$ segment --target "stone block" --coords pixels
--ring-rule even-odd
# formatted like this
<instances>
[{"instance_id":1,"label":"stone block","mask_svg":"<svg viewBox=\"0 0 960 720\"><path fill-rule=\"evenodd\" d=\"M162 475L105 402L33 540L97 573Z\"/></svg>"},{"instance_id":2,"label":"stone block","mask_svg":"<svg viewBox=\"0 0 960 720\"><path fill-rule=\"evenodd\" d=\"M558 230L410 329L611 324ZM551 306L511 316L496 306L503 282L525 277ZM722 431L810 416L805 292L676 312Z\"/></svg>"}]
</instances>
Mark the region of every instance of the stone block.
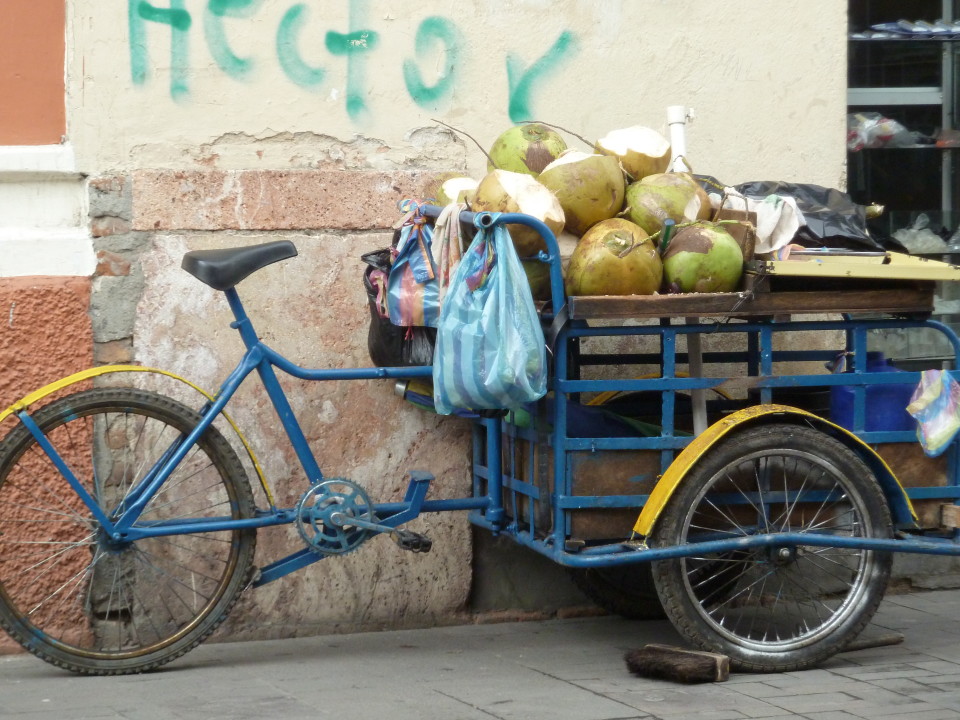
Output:
<instances>
[{"instance_id":1,"label":"stone block","mask_svg":"<svg viewBox=\"0 0 960 720\"><path fill-rule=\"evenodd\" d=\"M93 348L93 356L94 362L98 365L123 364L128 364L132 362L133 358L133 347L132 338L125 338L123 339L100 343L96 343Z\"/></svg>"},{"instance_id":2,"label":"stone block","mask_svg":"<svg viewBox=\"0 0 960 720\"><path fill-rule=\"evenodd\" d=\"M93 282L90 303L90 312L93 328L93 337L96 342L106 342L130 337L133 333L136 310L143 287L143 275L139 271L126 275L98 275Z\"/></svg>"},{"instance_id":3,"label":"stone block","mask_svg":"<svg viewBox=\"0 0 960 720\"><path fill-rule=\"evenodd\" d=\"M101 176L88 180L89 209L88 213L91 218L110 217L120 218L129 221L131 217L131 208L132 186L126 176Z\"/></svg>"},{"instance_id":4,"label":"stone block","mask_svg":"<svg viewBox=\"0 0 960 720\"><path fill-rule=\"evenodd\" d=\"M92 219L90 224L91 234L94 237L103 237L126 233L130 231L131 227L130 221L120 218L112 216L97 217Z\"/></svg>"},{"instance_id":5,"label":"stone block","mask_svg":"<svg viewBox=\"0 0 960 720\"><path fill-rule=\"evenodd\" d=\"M293 230L315 229L352 230L388 229L398 220L397 202L406 198L418 198L439 175L428 172L390 172L321 170L266 171L172 170L141 170L133 174L133 229L140 230Z\"/></svg>"},{"instance_id":6,"label":"stone block","mask_svg":"<svg viewBox=\"0 0 960 720\"><path fill-rule=\"evenodd\" d=\"M125 276L130 274L131 266L131 262L116 254L103 249L97 252L97 266L95 274L99 276Z\"/></svg>"}]
</instances>

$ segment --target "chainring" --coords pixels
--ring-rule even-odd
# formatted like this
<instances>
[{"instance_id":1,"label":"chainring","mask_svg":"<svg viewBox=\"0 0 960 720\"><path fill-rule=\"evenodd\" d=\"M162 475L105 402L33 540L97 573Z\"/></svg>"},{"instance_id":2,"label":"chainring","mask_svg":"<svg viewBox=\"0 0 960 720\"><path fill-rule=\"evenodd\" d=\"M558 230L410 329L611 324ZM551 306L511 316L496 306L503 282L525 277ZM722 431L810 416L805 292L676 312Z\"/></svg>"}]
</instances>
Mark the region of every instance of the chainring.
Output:
<instances>
[{"instance_id":1,"label":"chainring","mask_svg":"<svg viewBox=\"0 0 960 720\"><path fill-rule=\"evenodd\" d=\"M322 555L342 555L356 549L373 534L371 530L351 525L349 520L353 518L368 522L376 522L372 504L369 497L362 487L344 478L334 478L317 483L304 493L297 506L296 526L300 535L310 549ZM333 514L338 514L338 521L334 521Z\"/></svg>"}]
</instances>

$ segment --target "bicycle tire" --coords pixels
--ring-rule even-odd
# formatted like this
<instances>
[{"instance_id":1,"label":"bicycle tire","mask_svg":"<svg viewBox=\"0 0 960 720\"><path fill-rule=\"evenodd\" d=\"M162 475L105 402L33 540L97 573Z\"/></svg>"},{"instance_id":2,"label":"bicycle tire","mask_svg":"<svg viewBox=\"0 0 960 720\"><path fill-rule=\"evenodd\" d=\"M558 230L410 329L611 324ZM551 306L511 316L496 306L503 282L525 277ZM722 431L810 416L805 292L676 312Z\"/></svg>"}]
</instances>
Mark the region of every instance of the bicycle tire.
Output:
<instances>
[{"instance_id":1,"label":"bicycle tire","mask_svg":"<svg viewBox=\"0 0 960 720\"><path fill-rule=\"evenodd\" d=\"M256 537L253 529L144 538L124 545L111 543L90 511L21 423L0 442L0 625L24 648L49 663L78 673L100 675L138 673L161 666L196 647L222 623L251 578ZM152 392L125 388L103 388L77 392L44 407L32 417L108 517L117 514L129 490L159 457L198 423L199 414L176 401ZM243 466L221 433L212 427L198 440L144 510L137 524L208 517L252 517L255 503Z\"/></svg>"},{"instance_id":2,"label":"bicycle tire","mask_svg":"<svg viewBox=\"0 0 960 720\"><path fill-rule=\"evenodd\" d=\"M729 655L733 667L742 671L781 672L812 668L842 649L867 625L882 600L891 571L891 553L848 548L783 545L653 562L653 574L664 608L679 633L700 648ZM761 532L834 532L842 535L887 538L893 534L888 505L874 475L855 452L827 434L805 426L778 424L747 429L721 442L693 468L670 499L650 538L652 547L679 546L690 541L739 537ZM718 584L713 571L702 572L706 566L723 567L724 581Z\"/></svg>"}]
</instances>

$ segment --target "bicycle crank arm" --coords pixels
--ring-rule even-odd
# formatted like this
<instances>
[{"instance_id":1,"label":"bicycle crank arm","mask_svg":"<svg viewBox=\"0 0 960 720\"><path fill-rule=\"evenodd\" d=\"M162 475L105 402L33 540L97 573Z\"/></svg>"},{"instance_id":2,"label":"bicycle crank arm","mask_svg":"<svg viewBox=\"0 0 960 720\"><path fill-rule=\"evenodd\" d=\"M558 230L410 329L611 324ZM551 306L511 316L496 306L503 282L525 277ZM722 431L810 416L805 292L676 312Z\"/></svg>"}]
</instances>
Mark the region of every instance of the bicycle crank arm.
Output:
<instances>
[{"instance_id":1,"label":"bicycle crank arm","mask_svg":"<svg viewBox=\"0 0 960 720\"><path fill-rule=\"evenodd\" d=\"M400 529L351 517L343 513L335 512L329 518L331 524L341 528L348 527L354 527L380 533L389 533L401 549L417 553L426 553L432 549L432 540L425 535L404 529Z\"/></svg>"}]
</instances>

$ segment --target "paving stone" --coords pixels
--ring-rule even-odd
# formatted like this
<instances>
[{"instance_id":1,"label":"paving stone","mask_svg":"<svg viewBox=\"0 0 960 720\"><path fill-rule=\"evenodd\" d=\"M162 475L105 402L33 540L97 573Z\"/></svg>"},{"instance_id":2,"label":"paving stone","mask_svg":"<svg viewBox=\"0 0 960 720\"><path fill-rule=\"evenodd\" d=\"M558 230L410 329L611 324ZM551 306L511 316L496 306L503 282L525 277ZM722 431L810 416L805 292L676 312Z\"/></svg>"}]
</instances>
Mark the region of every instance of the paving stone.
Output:
<instances>
[{"instance_id":1,"label":"paving stone","mask_svg":"<svg viewBox=\"0 0 960 720\"><path fill-rule=\"evenodd\" d=\"M224 644L206 644L157 673L129 677L77 678L26 655L0 655L0 715L33 720L60 720L71 717L116 720L178 720L197 717L237 720L267 717L322 717L347 714L403 720L508 720L547 717L556 720L883 720L903 717L912 720L960 720L960 646L942 629L960 615L960 591L935 591L924 601L933 611L911 631L905 653L862 656L855 663L831 661L818 669L780 674L734 674L727 683L688 685L635 677L627 672L622 660L623 649L661 640L670 627L662 623L631 623L610 616L561 621L509 623Z\"/></svg>"},{"instance_id":2,"label":"paving stone","mask_svg":"<svg viewBox=\"0 0 960 720\"><path fill-rule=\"evenodd\" d=\"M816 712L822 710L841 710L855 700L854 696L841 692L833 692L831 693L817 693L805 695L792 695L775 698L769 698L768 702L791 712L798 713Z\"/></svg>"}]
</instances>

